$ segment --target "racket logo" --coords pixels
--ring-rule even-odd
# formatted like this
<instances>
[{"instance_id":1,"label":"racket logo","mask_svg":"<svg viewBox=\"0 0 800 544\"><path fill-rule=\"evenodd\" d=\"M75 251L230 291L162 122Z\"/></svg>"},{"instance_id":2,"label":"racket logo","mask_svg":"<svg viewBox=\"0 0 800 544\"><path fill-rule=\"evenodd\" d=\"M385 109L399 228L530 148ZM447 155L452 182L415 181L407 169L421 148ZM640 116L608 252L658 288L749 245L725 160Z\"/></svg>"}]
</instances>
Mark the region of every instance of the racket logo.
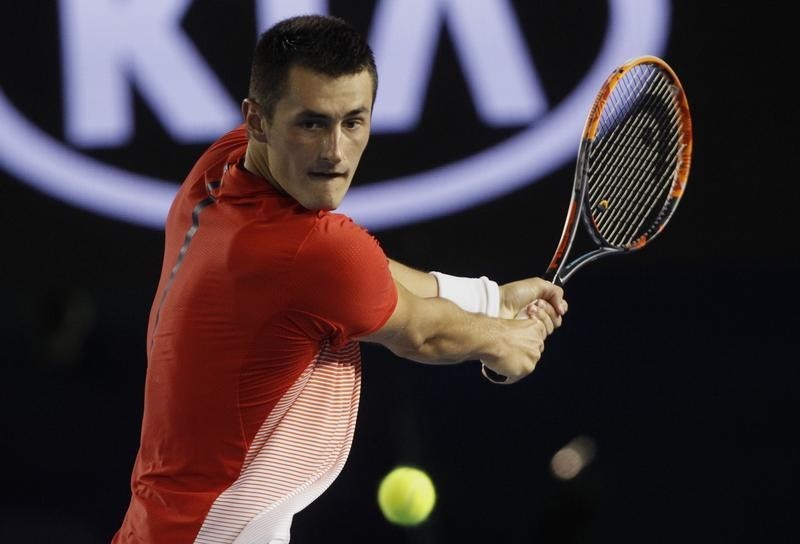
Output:
<instances>
[{"instance_id":1,"label":"racket logo","mask_svg":"<svg viewBox=\"0 0 800 544\"><path fill-rule=\"evenodd\" d=\"M459 3L448 0L377 0L368 35L376 53L382 83L374 118L377 138L382 133L412 133L423 113L439 36L447 27L478 116L487 127L509 127L523 120L511 136L447 163L388 179L364 179L348 193L341 210L372 230L395 227L454 213L497 198L529 185L573 159L576 134L580 133L596 89L613 65L644 52L660 54L667 44L670 9L668 0L608 0L608 32L587 73L558 104L547 104L542 80L534 70L534 55L521 35L522 21L516 19L511 0L480 3ZM13 93L0 90L0 167L42 192L80 208L142 226L161 229L177 186L176 181L146 174L98 159L128 147L136 133L133 90L139 91L144 103L176 146L204 144L239 122L235 100L181 25L192 3L188 0L163 0L159 2L88 2L61 0L57 6L63 79L64 141L32 122L14 103ZM276 20L300 12L328 12L327 0L253 0L260 29ZM110 47L93 47L99 36L110 41ZM408 40L409 33L417 34L431 28L420 40ZM509 53L486 55L486 46ZM414 133L413 138L426 140L426 134ZM85 80L87 73L100 77Z\"/></svg>"},{"instance_id":2,"label":"racket logo","mask_svg":"<svg viewBox=\"0 0 800 544\"><path fill-rule=\"evenodd\" d=\"M653 129L647 126L643 127L639 136L643 145L649 148L653 148L656 142L656 137L655 137Z\"/></svg>"}]
</instances>

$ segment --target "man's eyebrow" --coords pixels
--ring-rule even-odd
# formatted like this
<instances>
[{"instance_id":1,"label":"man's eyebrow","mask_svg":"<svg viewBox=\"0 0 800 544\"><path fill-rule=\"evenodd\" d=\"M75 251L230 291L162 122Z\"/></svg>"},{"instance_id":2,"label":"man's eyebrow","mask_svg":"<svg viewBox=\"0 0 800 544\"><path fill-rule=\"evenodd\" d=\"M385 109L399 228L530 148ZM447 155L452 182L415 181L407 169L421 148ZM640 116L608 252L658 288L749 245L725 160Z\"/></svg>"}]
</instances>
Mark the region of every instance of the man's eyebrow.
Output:
<instances>
[{"instance_id":1,"label":"man's eyebrow","mask_svg":"<svg viewBox=\"0 0 800 544\"><path fill-rule=\"evenodd\" d=\"M363 106L352 110L345 115L345 117L350 117L368 113L369 109Z\"/></svg>"},{"instance_id":2,"label":"man's eyebrow","mask_svg":"<svg viewBox=\"0 0 800 544\"><path fill-rule=\"evenodd\" d=\"M311 110L306 109L301 111L297 115L297 117L300 118L316 120L327 120L331 117L322 113Z\"/></svg>"},{"instance_id":3,"label":"man's eyebrow","mask_svg":"<svg viewBox=\"0 0 800 544\"><path fill-rule=\"evenodd\" d=\"M311 110L306 109L301 111L297 115L297 117L306 119L317 120L330 120L332 116ZM369 109L363 106L352 110L346 113L344 117L351 117L368 113Z\"/></svg>"}]
</instances>

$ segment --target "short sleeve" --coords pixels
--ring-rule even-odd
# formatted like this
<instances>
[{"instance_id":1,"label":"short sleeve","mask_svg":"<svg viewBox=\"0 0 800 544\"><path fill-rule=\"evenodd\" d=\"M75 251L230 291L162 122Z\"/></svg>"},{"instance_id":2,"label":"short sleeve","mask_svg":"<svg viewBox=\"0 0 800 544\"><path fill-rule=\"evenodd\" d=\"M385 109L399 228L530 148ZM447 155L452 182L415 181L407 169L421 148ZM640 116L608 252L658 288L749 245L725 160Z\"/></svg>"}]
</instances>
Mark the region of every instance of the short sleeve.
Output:
<instances>
[{"instance_id":1,"label":"short sleeve","mask_svg":"<svg viewBox=\"0 0 800 544\"><path fill-rule=\"evenodd\" d=\"M388 266L388 260L376 239L345 216L338 214L327 214L320 219L301 247L295 259L293 289L289 311L292 321L310 336L329 336L332 347L340 347L352 339L369 334L381 328L393 313L397 302L397 291Z\"/></svg>"}]
</instances>

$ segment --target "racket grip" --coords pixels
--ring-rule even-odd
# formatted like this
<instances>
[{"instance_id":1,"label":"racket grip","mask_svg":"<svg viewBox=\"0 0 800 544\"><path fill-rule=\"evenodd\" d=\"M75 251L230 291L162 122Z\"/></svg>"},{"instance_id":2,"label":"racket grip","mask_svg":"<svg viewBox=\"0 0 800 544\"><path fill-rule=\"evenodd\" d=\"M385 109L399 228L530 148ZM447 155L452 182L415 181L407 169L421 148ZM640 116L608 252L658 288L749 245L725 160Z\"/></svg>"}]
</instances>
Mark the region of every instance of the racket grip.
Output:
<instances>
[{"instance_id":1,"label":"racket grip","mask_svg":"<svg viewBox=\"0 0 800 544\"><path fill-rule=\"evenodd\" d=\"M542 278L558 286L563 286L563 283L561 279L558 275L559 269L558 267L550 267L542 276Z\"/></svg>"},{"instance_id":2,"label":"racket grip","mask_svg":"<svg viewBox=\"0 0 800 544\"><path fill-rule=\"evenodd\" d=\"M508 380L508 378L490 369L482 364L482 373L485 378L491 382L495 384L505 384Z\"/></svg>"}]
</instances>

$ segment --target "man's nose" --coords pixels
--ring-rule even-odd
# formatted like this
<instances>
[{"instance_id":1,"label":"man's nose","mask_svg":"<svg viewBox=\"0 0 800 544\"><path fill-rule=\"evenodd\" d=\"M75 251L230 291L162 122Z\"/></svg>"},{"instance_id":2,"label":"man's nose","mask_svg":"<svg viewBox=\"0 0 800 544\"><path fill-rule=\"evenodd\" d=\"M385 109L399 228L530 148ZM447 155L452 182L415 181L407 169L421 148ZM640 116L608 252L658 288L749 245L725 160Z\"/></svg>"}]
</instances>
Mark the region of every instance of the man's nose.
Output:
<instances>
[{"instance_id":1,"label":"man's nose","mask_svg":"<svg viewBox=\"0 0 800 544\"><path fill-rule=\"evenodd\" d=\"M341 163L342 157L341 137L342 138L341 128L337 126L333 126L327 133L323 142L322 158L333 164Z\"/></svg>"}]
</instances>

